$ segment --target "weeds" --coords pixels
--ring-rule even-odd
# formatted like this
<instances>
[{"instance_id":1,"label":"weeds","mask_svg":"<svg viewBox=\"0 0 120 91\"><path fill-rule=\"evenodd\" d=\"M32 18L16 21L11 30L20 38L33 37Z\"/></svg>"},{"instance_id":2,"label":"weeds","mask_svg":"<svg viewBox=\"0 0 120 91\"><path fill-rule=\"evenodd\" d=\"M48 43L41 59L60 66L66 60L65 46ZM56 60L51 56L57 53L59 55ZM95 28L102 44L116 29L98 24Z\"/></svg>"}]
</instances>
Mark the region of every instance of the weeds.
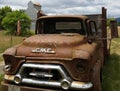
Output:
<instances>
[{"instance_id":1,"label":"weeds","mask_svg":"<svg viewBox=\"0 0 120 91\"><path fill-rule=\"evenodd\" d=\"M108 60L107 59L103 68L102 77L103 83L102 81L102 86L103 90L101 91L120 91L120 38L116 39L113 39L112 41L111 50L111 54Z\"/></svg>"},{"instance_id":2,"label":"weeds","mask_svg":"<svg viewBox=\"0 0 120 91\"><path fill-rule=\"evenodd\" d=\"M9 35L5 35L4 32L5 31L0 31L0 53L4 52L6 49L10 47L19 43L23 41L24 37L13 36Z\"/></svg>"},{"instance_id":3,"label":"weeds","mask_svg":"<svg viewBox=\"0 0 120 91\"><path fill-rule=\"evenodd\" d=\"M17 44L21 43L23 41L24 37L14 36L9 35L5 35L5 32L4 31L0 31L0 61L3 61L2 54L6 49Z\"/></svg>"},{"instance_id":4,"label":"weeds","mask_svg":"<svg viewBox=\"0 0 120 91\"><path fill-rule=\"evenodd\" d=\"M4 75L2 74L0 74L0 83L1 85L1 81L3 80Z\"/></svg>"}]
</instances>

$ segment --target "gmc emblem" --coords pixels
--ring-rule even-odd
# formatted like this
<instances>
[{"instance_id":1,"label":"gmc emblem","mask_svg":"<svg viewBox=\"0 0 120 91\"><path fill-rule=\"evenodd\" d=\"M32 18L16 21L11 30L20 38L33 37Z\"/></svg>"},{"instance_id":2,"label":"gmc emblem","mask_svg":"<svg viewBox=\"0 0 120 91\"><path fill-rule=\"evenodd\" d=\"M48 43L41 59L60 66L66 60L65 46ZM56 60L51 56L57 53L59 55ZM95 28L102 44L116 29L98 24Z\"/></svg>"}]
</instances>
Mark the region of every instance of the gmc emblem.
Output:
<instances>
[{"instance_id":1,"label":"gmc emblem","mask_svg":"<svg viewBox=\"0 0 120 91\"><path fill-rule=\"evenodd\" d=\"M37 48L33 50L32 49L32 53L47 53L54 54L56 52L54 51L50 48Z\"/></svg>"}]
</instances>

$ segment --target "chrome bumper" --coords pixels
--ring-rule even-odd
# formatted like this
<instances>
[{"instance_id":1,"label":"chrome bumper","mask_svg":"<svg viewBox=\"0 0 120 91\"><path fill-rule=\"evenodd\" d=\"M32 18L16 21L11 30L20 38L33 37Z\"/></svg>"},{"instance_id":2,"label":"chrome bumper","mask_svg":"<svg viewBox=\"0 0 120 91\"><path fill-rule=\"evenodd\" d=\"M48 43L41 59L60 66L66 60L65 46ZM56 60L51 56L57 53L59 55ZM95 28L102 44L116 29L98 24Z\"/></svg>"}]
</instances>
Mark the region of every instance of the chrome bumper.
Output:
<instances>
[{"instance_id":1,"label":"chrome bumper","mask_svg":"<svg viewBox=\"0 0 120 91\"><path fill-rule=\"evenodd\" d=\"M13 82L16 84L25 84L35 86L39 86L50 87L61 88L65 90L71 89L74 90L87 90L91 88L92 88L93 84L90 82L85 82L73 81L70 77L68 73L61 67L63 66L57 65L53 65L49 64L51 65L36 64L23 64L21 68L17 74L15 75L5 75L4 78L5 80ZM61 76L62 76L62 80L60 81L55 81L39 80L28 78L24 78L26 77L21 76L22 72L26 67L36 68L43 69L53 69L58 70ZM43 75L41 76L45 77L47 76L52 77L52 75L46 74L41 74L33 73L31 74L35 76L39 76Z\"/></svg>"}]
</instances>

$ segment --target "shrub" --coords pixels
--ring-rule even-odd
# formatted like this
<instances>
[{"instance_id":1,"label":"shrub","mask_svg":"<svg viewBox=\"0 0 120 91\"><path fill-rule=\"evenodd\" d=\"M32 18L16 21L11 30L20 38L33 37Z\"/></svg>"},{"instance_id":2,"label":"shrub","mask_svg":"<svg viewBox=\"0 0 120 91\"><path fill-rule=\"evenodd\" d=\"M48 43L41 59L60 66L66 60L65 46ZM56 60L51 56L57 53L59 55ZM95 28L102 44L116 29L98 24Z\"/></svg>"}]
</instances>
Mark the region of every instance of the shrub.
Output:
<instances>
[{"instance_id":1,"label":"shrub","mask_svg":"<svg viewBox=\"0 0 120 91\"><path fill-rule=\"evenodd\" d=\"M30 28L31 21L29 17L23 12L19 11L14 11L12 12L7 14L5 18L3 19L2 24L2 25L8 33L9 34L15 35L17 31L17 22L20 21L21 25L21 34L19 35L23 36L28 35L26 34L30 32L28 31Z\"/></svg>"},{"instance_id":2,"label":"shrub","mask_svg":"<svg viewBox=\"0 0 120 91\"><path fill-rule=\"evenodd\" d=\"M5 6L5 7L0 8L0 29L4 29L3 28L1 25L1 23L5 16L10 12L12 12L12 10L9 6Z\"/></svg>"}]
</instances>

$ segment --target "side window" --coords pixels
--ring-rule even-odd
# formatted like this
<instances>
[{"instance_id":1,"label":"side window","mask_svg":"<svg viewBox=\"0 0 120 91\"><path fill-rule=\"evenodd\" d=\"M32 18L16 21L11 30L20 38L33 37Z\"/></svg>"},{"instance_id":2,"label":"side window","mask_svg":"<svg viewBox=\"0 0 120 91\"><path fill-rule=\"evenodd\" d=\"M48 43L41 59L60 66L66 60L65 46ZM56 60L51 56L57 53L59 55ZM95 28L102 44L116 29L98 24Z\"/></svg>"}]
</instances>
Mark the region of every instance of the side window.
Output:
<instances>
[{"instance_id":1,"label":"side window","mask_svg":"<svg viewBox=\"0 0 120 91\"><path fill-rule=\"evenodd\" d=\"M97 33L96 23L94 21L90 21L90 25L91 31L93 36L97 36L98 32Z\"/></svg>"},{"instance_id":2,"label":"side window","mask_svg":"<svg viewBox=\"0 0 120 91\"><path fill-rule=\"evenodd\" d=\"M98 35L97 26L96 28L96 23L93 21L89 21L90 33L92 36L97 36Z\"/></svg>"}]
</instances>

